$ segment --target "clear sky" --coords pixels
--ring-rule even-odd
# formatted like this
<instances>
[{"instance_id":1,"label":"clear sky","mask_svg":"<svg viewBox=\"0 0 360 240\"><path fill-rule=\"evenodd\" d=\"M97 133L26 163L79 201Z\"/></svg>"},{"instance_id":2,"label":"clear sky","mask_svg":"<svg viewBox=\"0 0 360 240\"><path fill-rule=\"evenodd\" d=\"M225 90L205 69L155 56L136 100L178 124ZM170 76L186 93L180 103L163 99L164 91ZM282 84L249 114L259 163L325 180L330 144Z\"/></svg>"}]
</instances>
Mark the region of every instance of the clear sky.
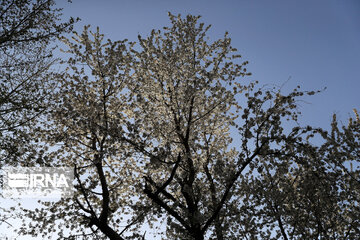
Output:
<instances>
[{"instance_id":1,"label":"clear sky","mask_svg":"<svg viewBox=\"0 0 360 240\"><path fill-rule=\"evenodd\" d=\"M244 59L249 61L248 69L253 75L247 80L257 80L262 84L274 84L281 85L286 82L284 89L292 89L298 85L304 90L316 90L328 87L324 92L313 97L306 99L309 104L302 104L301 108L303 115L299 122L307 123L317 126L325 127L329 126L332 114L337 113L340 119L345 121L352 113L353 108L360 108L360 0L275 0L271 1L249 0L226 0L222 1L208 0L184 0L180 1L170 0L101 0L74 0L72 4L68 4L64 1L58 1L60 6L64 7L65 16L79 16L82 20L75 26L80 32L84 24L90 24L93 28L100 26L100 31L113 40L127 39L136 40L138 34L144 36L150 33L151 29L160 29L170 23L166 12L186 14L201 15L201 21L212 26L210 33L210 40L215 40L223 36L225 31L229 31L233 46L237 48Z\"/></svg>"},{"instance_id":2,"label":"clear sky","mask_svg":"<svg viewBox=\"0 0 360 240\"><path fill-rule=\"evenodd\" d=\"M167 12L186 14L201 15L201 21L212 26L210 33L210 40L215 40L223 36L225 31L229 31L233 46L237 48L244 59L249 61L248 69L253 75L248 80L257 80L262 84L274 84L281 85L286 82L284 89L292 89L298 85L307 90L316 90L328 87L325 91L315 96L306 99L309 104L303 104L301 109L303 113L300 122L323 127L329 127L332 113L337 113L344 122L352 113L353 108L360 110L360 0L354 0L262 0L225 0L221 1L209 0L146 0L75 0L70 4L63 0L58 0L58 6L63 7L65 16L79 17L83 20L76 24L76 30L81 31L83 26L89 24L94 28L99 26L102 33L112 40L120 40L126 38L130 40L136 40L138 34L145 36L154 28L159 29L170 24ZM0 233L12 231L1 227ZM31 239L25 237L17 239Z\"/></svg>"}]
</instances>

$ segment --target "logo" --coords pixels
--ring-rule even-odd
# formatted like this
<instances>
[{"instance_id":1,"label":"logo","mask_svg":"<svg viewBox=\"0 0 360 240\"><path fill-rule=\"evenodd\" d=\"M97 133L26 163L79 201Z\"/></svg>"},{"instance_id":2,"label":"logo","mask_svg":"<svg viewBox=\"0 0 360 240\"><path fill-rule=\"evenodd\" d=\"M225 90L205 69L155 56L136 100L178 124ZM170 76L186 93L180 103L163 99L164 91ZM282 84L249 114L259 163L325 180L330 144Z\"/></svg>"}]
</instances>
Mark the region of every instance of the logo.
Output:
<instances>
[{"instance_id":1,"label":"logo","mask_svg":"<svg viewBox=\"0 0 360 240\"><path fill-rule=\"evenodd\" d=\"M45 198L49 198L70 197L73 193L73 168L55 168L43 167L45 168L37 167L22 168L6 167L1 170L3 170L3 185L2 194L4 198L38 198L36 197Z\"/></svg>"}]
</instances>

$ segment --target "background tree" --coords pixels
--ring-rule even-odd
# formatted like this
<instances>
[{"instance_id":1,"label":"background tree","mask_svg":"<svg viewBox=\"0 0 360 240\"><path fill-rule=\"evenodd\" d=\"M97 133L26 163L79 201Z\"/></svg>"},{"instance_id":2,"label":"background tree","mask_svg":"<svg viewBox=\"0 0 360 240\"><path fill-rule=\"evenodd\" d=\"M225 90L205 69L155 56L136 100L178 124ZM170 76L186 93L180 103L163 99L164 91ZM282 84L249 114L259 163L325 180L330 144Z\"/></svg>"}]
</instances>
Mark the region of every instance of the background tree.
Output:
<instances>
[{"instance_id":1,"label":"background tree","mask_svg":"<svg viewBox=\"0 0 360 240\"><path fill-rule=\"evenodd\" d=\"M27 143L30 142L30 134L26 129L29 124L35 124L34 120L45 108L44 102L49 96L50 92L53 87L53 73L49 70L56 60L51 56L55 46L54 42L60 34L71 31L74 20L72 18L67 22L60 23L61 9L54 8L55 2L51 0L4 0L0 2L0 123L0 166L7 164L14 165L22 158L27 158L24 164L32 158L27 156L31 152Z\"/></svg>"},{"instance_id":2,"label":"background tree","mask_svg":"<svg viewBox=\"0 0 360 240\"><path fill-rule=\"evenodd\" d=\"M353 239L359 238L359 223L358 218L359 192L360 188L359 181L359 121L350 118L348 126L340 130L335 115L334 117L330 134L323 129L301 128L293 128L290 141L294 144L284 145L281 150L269 156L261 157L261 165L257 168L258 174L251 172L244 177L248 194L242 212L250 208L252 217L256 219L258 224L248 237L256 235L261 238L272 239ZM300 139L299 135L305 131L309 132L305 139ZM311 143L316 140L317 144Z\"/></svg>"},{"instance_id":3,"label":"background tree","mask_svg":"<svg viewBox=\"0 0 360 240\"><path fill-rule=\"evenodd\" d=\"M60 34L71 31L74 19L61 23L61 9L54 8L55 2L51 0L1 0L0 5L0 169L4 166L31 166L35 161L42 162L42 151L37 151L38 147L33 138L31 134L39 116L46 108L46 101L50 97L53 86L54 73L49 70L55 62L52 53L55 47L55 40ZM0 221L5 222L13 212L9 209L1 209Z\"/></svg>"}]
</instances>

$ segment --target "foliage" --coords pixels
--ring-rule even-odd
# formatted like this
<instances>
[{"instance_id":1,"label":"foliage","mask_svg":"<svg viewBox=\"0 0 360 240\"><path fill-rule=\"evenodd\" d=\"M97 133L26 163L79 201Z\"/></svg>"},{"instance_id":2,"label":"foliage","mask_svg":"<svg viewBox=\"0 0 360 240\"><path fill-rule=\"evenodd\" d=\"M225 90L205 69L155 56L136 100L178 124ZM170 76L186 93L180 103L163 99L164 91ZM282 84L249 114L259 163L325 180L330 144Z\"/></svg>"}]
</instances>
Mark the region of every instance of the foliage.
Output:
<instances>
[{"instance_id":1,"label":"foliage","mask_svg":"<svg viewBox=\"0 0 360 240\"><path fill-rule=\"evenodd\" d=\"M105 40L98 30L92 33L87 25L82 33L64 41L69 47L70 58L66 61L67 71L59 80L59 87L52 102L45 122L37 137L52 148L46 153L51 166L66 165L75 167L76 191L74 197L53 203L43 202L45 208L26 212L26 216L32 218L32 227L24 225L19 232L44 236L55 231L55 226L65 227L59 233L59 239L91 238L128 239L148 239L144 229L149 228L157 232L156 238L177 239L352 239L359 238L359 170L347 166L350 161L359 164L359 121L350 120L348 127L338 128L334 117L331 135L321 129L299 126L297 102L303 95L314 95L314 91L300 91L298 87L286 95L276 88L264 87L260 88L254 83L247 83L241 78L248 75L246 68L247 62L241 62L227 33L219 40L209 43L207 33L210 27L198 22L199 17L189 15L185 18L169 14L172 25L161 30L153 30L149 36L138 38L139 48L133 42ZM322 138L322 143L315 144L314 137ZM166 229L156 227L163 222Z\"/></svg>"},{"instance_id":2,"label":"foliage","mask_svg":"<svg viewBox=\"0 0 360 240\"><path fill-rule=\"evenodd\" d=\"M59 35L72 29L74 19L70 19L68 22L60 23L61 10L53 7L55 1L47 0L39 0L35 1L27 0L3 0L0 4L0 116L0 149L1 165L7 164L16 165L26 155L29 162L35 153L28 148L29 134L27 127L32 124L45 108L46 99L49 97L52 86L51 81L54 77L52 72L49 70L54 61L51 55L54 47L54 41Z\"/></svg>"},{"instance_id":3,"label":"foliage","mask_svg":"<svg viewBox=\"0 0 360 240\"><path fill-rule=\"evenodd\" d=\"M4 166L29 166L37 162L42 162L43 151L39 151L33 142L32 133L32 127L37 124L37 119L46 108L46 102L51 96L51 91L54 85L53 79L55 74L49 70L56 60L51 56L55 46L55 39L61 34L70 31L75 19L71 19L67 22L60 23L61 9L54 8L54 0L1 0L0 5L0 169ZM0 222L10 224L6 221L12 215L13 211L1 208Z\"/></svg>"}]
</instances>

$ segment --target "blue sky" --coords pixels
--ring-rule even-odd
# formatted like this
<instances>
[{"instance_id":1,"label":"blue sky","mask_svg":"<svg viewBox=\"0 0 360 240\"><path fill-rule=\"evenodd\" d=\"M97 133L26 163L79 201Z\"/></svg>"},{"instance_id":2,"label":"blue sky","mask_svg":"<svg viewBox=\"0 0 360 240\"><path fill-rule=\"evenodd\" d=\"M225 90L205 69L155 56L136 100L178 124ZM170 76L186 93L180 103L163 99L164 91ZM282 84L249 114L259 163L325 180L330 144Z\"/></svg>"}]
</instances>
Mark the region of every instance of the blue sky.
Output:
<instances>
[{"instance_id":1,"label":"blue sky","mask_svg":"<svg viewBox=\"0 0 360 240\"><path fill-rule=\"evenodd\" d=\"M98 1L94 0L75 0L72 4L68 4L64 1L59 2L59 6L64 7L65 16L77 16L82 19L76 26L76 30L81 31L84 24L89 24L94 28L99 26L102 33L112 40L118 40L126 38L130 40L136 40L138 34L144 36L150 33L151 29L159 29L169 24L167 12L186 14L201 15L201 21L212 26L210 33L210 40L215 40L223 36L225 31L229 31L233 46L237 48L244 59L250 61L248 68L253 75L246 80L258 80L261 84L274 84L281 85L286 83L284 89L290 90L299 85L305 90L316 90L328 87L324 92L305 100L310 104L301 104L302 115L300 122L317 126L325 127L329 126L332 114L336 113L345 124L347 118L353 115L352 108L360 108L360 0L307 0L297 1L293 0L255 1L245 0L231 1L227 0L221 1L208 0L194 1L189 0L179 1L172 0L138 1L123 0L119 1L111 0Z\"/></svg>"},{"instance_id":2,"label":"blue sky","mask_svg":"<svg viewBox=\"0 0 360 240\"><path fill-rule=\"evenodd\" d=\"M78 17L82 19L76 26L76 31L81 31L84 25L89 24L94 28L99 26L102 33L112 40L120 40L126 38L130 40L136 40L138 34L145 36L154 28L159 29L169 24L167 12L186 14L201 15L201 21L212 26L210 33L210 40L215 40L223 36L225 31L229 31L233 46L237 48L244 59L249 61L248 69L253 75L246 80L258 80L260 85L267 84L281 85L287 82L284 89L289 91L298 85L307 90L316 90L328 87L326 91L305 100L309 103L300 104L303 115L300 119L301 123L329 128L332 113L336 113L346 124L346 119L352 115L352 108L360 109L360 0L304 0L300 1L290 0L256 1L244 0L202 1L186 0L181 1L169 0L155 0L151 1L139 0L75 0L70 4L65 1L57 1L59 6L64 8L64 15ZM1 226L0 233L12 232ZM31 239L26 237L17 239Z\"/></svg>"}]
</instances>

